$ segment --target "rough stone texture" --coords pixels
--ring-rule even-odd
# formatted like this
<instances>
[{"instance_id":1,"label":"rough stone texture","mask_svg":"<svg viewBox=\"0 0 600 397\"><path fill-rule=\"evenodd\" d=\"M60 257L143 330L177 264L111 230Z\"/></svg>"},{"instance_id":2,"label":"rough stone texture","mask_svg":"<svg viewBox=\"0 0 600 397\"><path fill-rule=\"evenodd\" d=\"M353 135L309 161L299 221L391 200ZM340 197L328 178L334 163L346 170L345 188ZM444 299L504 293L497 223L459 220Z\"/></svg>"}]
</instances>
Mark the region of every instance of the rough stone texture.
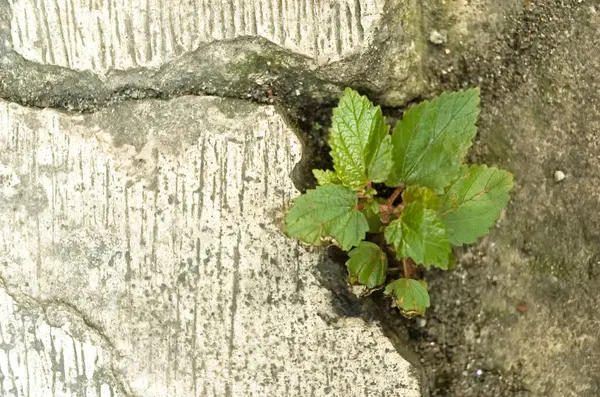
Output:
<instances>
[{"instance_id":1,"label":"rough stone texture","mask_svg":"<svg viewBox=\"0 0 600 397\"><path fill-rule=\"evenodd\" d=\"M597 292L600 284L600 156L600 123L599 102L600 78L596 71L600 68L600 16L593 5L572 1L562 8L542 7L533 11L543 30L528 32L533 38L533 43L521 42L522 46L533 46L526 64L531 68L518 68L522 86L485 107L481 139L486 143L481 154L503 163L515 173L517 189L506 217L506 227L498 237L497 245L490 250L489 268L496 268L498 284L484 295L486 310L495 320L482 329L483 342L505 368L519 368L526 376L526 383L536 395L575 397L600 396L600 297ZM563 170L569 177L558 183L554 180L555 170ZM513 308L524 301L528 310L521 315ZM513 346L508 350L507 341Z\"/></svg>"},{"instance_id":2,"label":"rough stone texture","mask_svg":"<svg viewBox=\"0 0 600 397\"><path fill-rule=\"evenodd\" d=\"M0 101L0 219L0 275L5 282L1 310L9 315L0 320L4 343L0 351L0 368L20 362L16 396L70 396L87 387L104 393L116 383L127 396L323 396L332 394L347 396L421 396L416 369L401 357L378 325L338 315L331 303L332 296L315 274L321 251L311 251L282 235L282 214L297 192L288 176L301 157L301 147L292 129L274 108L241 101L202 97L183 97L175 100L127 102L91 115L70 115L52 110L36 110ZM48 325L46 305L53 302L74 312L85 326L82 333L69 334L69 322ZM63 383L50 394L44 392L44 381L22 384L26 373L59 379ZM23 302L28 302L37 328L29 328ZM108 381L95 381L106 365L110 368ZM58 339L64 348L55 366ZM15 374L2 381L10 388ZM13 300L6 293L27 297Z\"/></svg>"},{"instance_id":3,"label":"rough stone texture","mask_svg":"<svg viewBox=\"0 0 600 397\"><path fill-rule=\"evenodd\" d=\"M102 0L94 2L79 0L59 0L52 3L32 0L12 0L11 34L15 51L28 59L39 63L57 65L78 70L90 70L101 74L113 68L125 70L140 67L157 67L174 58L197 48L202 43L245 36L260 36L295 52L326 62L338 60L343 56L357 52L370 44L383 16L384 0L275 1L271 0L194 0L183 2L176 0L132 0L120 1Z\"/></svg>"},{"instance_id":4,"label":"rough stone texture","mask_svg":"<svg viewBox=\"0 0 600 397\"><path fill-rule=\"evenodd\" d=\"M74 395L109 397L123 396L118 381L114 378L110 363L110 346L100 335L83 322L79 314L72 308L56 302L40 302L21 296L16 299L2 286L0 290L0 372L2 376L0 380L0 395L8 397L23 396L57 396L68 395L63 391L67 390Z\"/></svg>"},{"instance_id":5,"label":"rough stone texture","mask_svg":"<svg viewBox=\"0 0 600 397\"><path fill-rule=\"evenodd\" d=\"M99 1L59 0L53 2L30 0L0 0L0 51L0 96L36 106L65 106L86 109L123 97L129 98L174 96L189 93L204 93L242 97L250 96L262 98L267 89L290 101L299 92L317 100L334 100L348 83L369 91L387 105L403 103L422 93L421 58L422 40L418 0L335 0L319 1L297 0L290 1L262 0L196 0L183 2L178 0L103 0ZM40 80L36 85L19 85L19 81ZM65 80L72 86L67 95L63 94ZM63 68L44 68L40 74L39 65L55 65ZM92 87L97 96L90 97L86 87ZM184 77L166 78L165 74Z\"/></svg>"},{"instance_id":6,"label":"rough stone texture","mask_svg":"<svg viewBox=\"0 0 600 397\"><path fill-rule=\"evenodd\" d=\"M600 282L600 138L599 90L600 8L597 2L574 0L555 1L495 2L482 0L469 2L474 14L488 15L478 23L464 25L483 29L466 30L460 54L441 55L436 66L446 89L475 84L483 86L482 108L477 138L471 160L499 165L514 172L516 186L509 206L497 229L478 246L462 251L458 271L448 274L429 273L433 306L426 325L420 332L419 348L435 384L436 396L502 396L595 397L600 395L600 301L598 293ZM431 20L436 29L449 29L449 42L457 42L451 26ZM568 176L556 183L554 175L558 169ZM444 59L457 60L461 62L444 64Z\"/></svg>"}]
</instances>

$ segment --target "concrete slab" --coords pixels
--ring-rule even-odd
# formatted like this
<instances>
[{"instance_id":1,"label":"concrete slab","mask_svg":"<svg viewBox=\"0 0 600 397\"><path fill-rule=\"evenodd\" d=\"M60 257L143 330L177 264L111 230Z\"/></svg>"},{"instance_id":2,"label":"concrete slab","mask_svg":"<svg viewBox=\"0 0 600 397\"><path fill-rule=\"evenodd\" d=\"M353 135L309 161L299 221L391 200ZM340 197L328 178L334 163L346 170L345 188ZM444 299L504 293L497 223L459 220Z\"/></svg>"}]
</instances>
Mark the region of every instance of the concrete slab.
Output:
<instances>
[{"instance_id":1,"label":"concrete slab","mask_svg":"<svg viewBox=\"0 0 600 397\"><path fill-rule=\"evenodd\" d=\"M86 324L76 310L58 302L44 302L20 295L10 296L3 284L0 288L0 372L2 376L0 380L0 395L9 397L24 396L87 396L110 397L125 396L119 382L115 377L112 368L111 346L100 334Z\"/></svg>"},{"instance_id":2,"label":"concrete slab","mask_svg":"<svg viewBox=\"0 0 600 397\"><path fill-rule=\"evenodd\" d=\"M421 68L422 35L420 25L419 2L415 0L339 0L317 1L296 0L283 2L270 0L192 0L183 2L178 0L58 0L50 3L33 0L0 0L0 46L0 97L42 106L81 108L87 109L121 97L134 98L175 96L200 93L223 96L264 98L266 90L288 100L304 95L317 100L335 101L349 81L385 104L401 104L421 94L425 82ZM37 84L18 84L20 79L33 81ZM90 98L88 87L97 94ZM63 92L69 86L68 95Z\"/></svg>"},{"instance_id":3,"label":"concrete slab","mask_svg":"<svg viewBox=\"0 0 600 397\"><path fill-rule=\"evenodd\" d=\"M192 0L183 2L178 0L129 0L121 1L105 0L90 2L86 0L60 0L51 3L32 0L18 0L9 3L12 12L11 37L16 52L37 63L57 65L78 70L90 70L101 74L112 69L124 70L141 67L157 67L186 52L194 50L203 43L245 36L263 37L287 49L316 59L321 63L335 61L345 56L359 52L369 45L381 24L384 13L384 0L339 0L317 1L296 0L283 2L270 0Z\"/></svg>"},{"instance_id":4,"label":"concrete slab","mask_svg":"<svg viewBox=\"0 0 600 397\"><path fill-rule=\"evenodd\" d=\"M285 237L282 231L283 212L298 193L288 176L301 157L301 145L285 119L273 108L236 100L201 97L184 97L169 101L129 101L94 114L78 115L23 107L0 101L0 219L0 272L3 337L10 346L0 350L0 368L7 366L7 357L33 360L37 349L45 355L36 365L25 363L4 374L3 387L17 389L16 396L72 396L84 388L104 366L110 368L107 386L128 396L160 397L197 396L421 396L417 370L401 357L377 324L339 316L332 306L330 293L314 275L322 251L308 249ZM44 327L44 317L32 317L43 331L32 331L19 311L27 301L37 311L52 304L74 315L74 320ZM61 356L60 365L53 365L51 337L57 332L73 339L74 348ZM46 378L65 379L50 395L44 382L26 383L38 372ZM86 325L82 334L69 332L75 320ZM86 374L82 386L74 372ZM6 327L13 329L7 338Z\"/></svg>"}]
</instances>

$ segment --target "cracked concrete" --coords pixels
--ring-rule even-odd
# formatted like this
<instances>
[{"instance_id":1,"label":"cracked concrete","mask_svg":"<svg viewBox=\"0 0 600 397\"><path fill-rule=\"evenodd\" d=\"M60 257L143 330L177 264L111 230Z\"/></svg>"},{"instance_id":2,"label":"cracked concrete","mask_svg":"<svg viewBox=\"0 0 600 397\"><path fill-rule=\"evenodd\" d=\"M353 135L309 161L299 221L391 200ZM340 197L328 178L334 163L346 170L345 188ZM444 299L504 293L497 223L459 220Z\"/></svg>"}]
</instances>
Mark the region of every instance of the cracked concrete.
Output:
<instances>
[{"instance_id":1,"label":"cracked concrete","mask_svg":"<svg viewBox=\"0 0 600 397\"><path fill-rule=\"evenodd\" d=\"M333 305L333 298L315 271L321 252L308 250L285 238L280 227L283 211L297 193L288 175L301 166L301 146L286 118L273 108L230 99L184 96L210 94L262 102L320 103L333 101L350 80L388 104L403 103L419 94L423 86L419 48L421 37L415 0L383 0L335 1L316 7L300 2L285 4L258 0L231 8L232 2L185 3L163 0L152 3L58 1L54 3L0 0L0 98L0 137L0 276L4 281L6 321L18 321L16 311L28 302L51 328L78 343L97 344L103 359L85 367L76 354L40 360L43 374L36 383L29 380L37 367L21 367L19 373L0 379L0 386L16 397L89 395L136 396L326 395L334 391L348 396L421 394L419 367L403 359L377 322L339 315ZM87 385L79 373L107 373L106 385ZM22 341L18 357L32 358L31 347ZM53 340L38 343L42 351L53 350ZM382 62L390 53L398 55L395 64ZM347 24L336 22L344 14ZM260 14L270 8L274 15Z\"/></svg>"},{"instance_id":2,"label":"cracked concrete","mask_svg":"<svg viewBox=\"0 0 600 397\"><path fill-rule=\"evenodd\" d=\"M285 237L281 229L284 210L298 193L288 175L301 159L301 146L293 130L275 108L237 100L206 97L183 97L167 101L150 100L122 103L87 116L27 108L0 101L0 164L17 177L5 179L16 192L9 198L2 195L0 239L0 272L11 294L28 295L40 303L54 302L101 338L125 395L152 397L255 395L327 395L332 389L342 395L421 396L418 368L401 357L378 323L339 315L332 304L332 295L315 274L321 251L308 249ZM34 188L43 199L28 194ZM72 381L65 388L76 394ZM52 397L67 395L58 390Z\"/></svg>"},{"instance_id":3,"label":"cracked concrete","mask_svg":"<svg viewBox=\"0 0 600 397\"><path fill-rule=\"evenodd\" d=\"M0 291L0 395L17 396L126 395L132 396L325 395L396 395L427 394L428 382L435 396L598 396L598 303L594 293L598 284L597 133L598 7L587 0L494 1L392 0L322 1L320 11L310 15L310 2L128 0L83 2L78 0L57 1L0 0L0 98L0 171L0 275L7 281ZM387 324L368 303L364 308L346 295L343 275L331 271L333 264L281 236L281 216L296 192L288 176L301 155L291 123L278 110L249 102L284 104L286 109L323 114L346 85L357 88L382 105L400 106L423 95L481 84L483 111L472 160L503 165L515 173L517 188L501 227L476 248L461 253L458 270L449 274L427 273L433 303L424 326L401 322L395 314ZM426 367L427 379L402 348L401 332L408 332ZM447 42L434 45L425 40L433 30L446 33ZM559 167L567 177L557 185L552 176ZM306 130L319 116L302 114ZM217 95L219 98L191 98L184 95ZM324 128L312 136L321 143Z\"/></svg>"},{"instance_id":4,"label":"cracked concrete","mask_svg":"<svg viewBox=\"0 0 600 397\"><path fill-rule=\"evenodd\" d=\"M267 90L284 100L334 101L349 82L371 93L373 97L386 104L402 104L420 94L424 86L420 52L422 46L418 0L385 1L381 0L335 1L322 3L290 2L285 10L272 9L273 15L257 17L254 13L261 9L284 6L264 0L255 0L250 7L233 6L233 1L217 1L202 5L189 2L162 0L150 5L131 2L118 6L109 1L100 1L92 7L86 2L59 1L55 6L47 7L28 0L0 0L0 97L31 106L64 108L90 111L122 99L165 98L191 94L205 94L268 101ZM231 26L223 24L225 31L217 32L223 21L217 17L233 21ZM255 25L266 24L264 28L245 24L250 17ZM338 23L343 13L350 25ZM206 33L205 24L215 33ZM182 23L171 26L175 18ZM236 15L228 15L231 6ZM168 13L170 17L159 19Z\"/></svg>"},{"instance_id":5,"label":"cracked concrete","mask_svg":"<svg viewBox=\"0 0 600 397\"><path fill-rule=\"evenodd\" d=\"M61 395L60 390L68 390L75 395L85 395L135 397L126 387L119 373L113 369L114 351L110 341L75 308L67 304L44 301L13 291L4 280L0 280L0 371L3 375L0 385L0 393L4 396L52 396Z\"/></svg>"}]
</instances>

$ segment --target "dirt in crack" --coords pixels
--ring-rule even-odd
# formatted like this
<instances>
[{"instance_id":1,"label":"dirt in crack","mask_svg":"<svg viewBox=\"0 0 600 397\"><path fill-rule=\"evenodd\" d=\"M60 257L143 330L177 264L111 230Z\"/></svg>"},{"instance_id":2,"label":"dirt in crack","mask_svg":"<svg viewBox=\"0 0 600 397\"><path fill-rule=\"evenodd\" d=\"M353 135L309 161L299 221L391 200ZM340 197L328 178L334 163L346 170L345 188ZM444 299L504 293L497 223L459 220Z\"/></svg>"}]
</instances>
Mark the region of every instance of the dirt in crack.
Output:
<instances>
[{"instance_id":1,"label":"dirt in crack","mask_svg":"<svg viewBox=\"0 0 600 397\"><path fill-rule=\"evenodd\" d=\"M458 269L452 272L446 272L435 269L425 270L425 278L429 284L432 303L425 318L407 319L401 316L397 309L391 306L391 300L383 295L382 291L376 291L369 296L359 298L352 293L347 283L346 254L335 246L330 246L315 268L315 275L322 285L332 292L331 300L332 306L339 317L360 317L366 322L379 324L400 355L414 366L422 383L424 396L439 397L506 397L530 397L530 393L524 386L518 370L505 371L500 368L476 347L479 329L486 320L480 316L478 291L470 291L464 284L471 268L478 265L476 256L464 251L462 256L469 259L460 263ZM336 318L324 318L325 321L335 326ZM473 279L480 278L482 273L475 272ZM483 283L482 279L470 281Z\"/></svg>"}]
</instances>

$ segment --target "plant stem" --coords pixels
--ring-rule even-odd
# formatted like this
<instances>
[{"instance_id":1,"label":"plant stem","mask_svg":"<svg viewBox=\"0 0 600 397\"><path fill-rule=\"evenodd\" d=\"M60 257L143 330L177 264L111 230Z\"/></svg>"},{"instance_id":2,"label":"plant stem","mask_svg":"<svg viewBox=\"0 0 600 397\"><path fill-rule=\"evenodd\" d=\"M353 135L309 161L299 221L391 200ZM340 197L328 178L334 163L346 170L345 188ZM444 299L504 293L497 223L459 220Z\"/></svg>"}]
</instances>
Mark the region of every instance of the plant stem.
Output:
<instances>
[{"instance_id":1,"label":"plant stem","mask_svg":"<svg viewBox=\"0 0 600 397\"><path fill-rule=\"evenodd\" d=\"M411 278L412 273L413 269L412 264L410 259L406 257L405 256L402 260L403 267L404 273L404 277L407 278Z\"/></svg>"},{"instance_id":2,"label":"plant stem","mask_svg":"<svg viewBox=\"0 0 600 397\"><path fill-rule=\"evenodd\" d=\"M387 201L386 204L388 206L392 206L394 202L402 192L404 189L404 185L399 185L394 191Z\"/></svg>"}]
</instances>

